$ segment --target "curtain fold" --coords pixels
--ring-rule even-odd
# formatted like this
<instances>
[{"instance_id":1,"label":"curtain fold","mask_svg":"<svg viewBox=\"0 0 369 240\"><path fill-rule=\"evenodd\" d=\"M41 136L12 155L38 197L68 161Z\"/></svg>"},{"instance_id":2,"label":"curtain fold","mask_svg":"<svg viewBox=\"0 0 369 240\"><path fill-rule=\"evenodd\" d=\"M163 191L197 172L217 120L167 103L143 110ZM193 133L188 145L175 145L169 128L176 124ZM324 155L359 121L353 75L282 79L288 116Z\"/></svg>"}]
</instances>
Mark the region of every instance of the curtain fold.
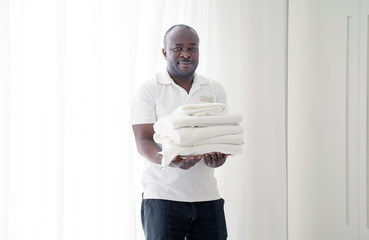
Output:
<instances>
[{"instance_id":1,"label":"curtain fold","mask_svg":"<svg viewBox=\"0 0 369 240\"><path fill-rule=\"evenodd\" d=\"M9 138L10 134L9 130L10 124L10 80L10 51L9 28L9 0L5 0L0 2L0 48L0 122L0 239L8 239L8 228L9 198L8 200L9 192Z\"/></svg>"},{"instance_id":2,"label":"curtain fold","mask_svg":"<svg viewBox=\"0 0 369 240\"><path fill-rule=\"evenodd\" d=\"M141 185L140 181L143 165L138 156L131 129L130 118L131 99L136 88L165 68L166 64L161 52L164 33L171 26L178 23L188 24L196 29L200 37L200 61L198 72L221 82L226 89L231 110L243 114L247 139L244 153L229 160L226 165L217 171L218 181L221 193L226 200L226 213L230 239L286 239L285 192L283 169L283 154L271 147L270 156L260 155L262 146L269 146L284 138L280 135L268 136L267 131L283 123L283 112L274 122L265 120L261 111L266 111L270 103L283 107L283 89L276 93L264 89L266 85L281 87L285 80L283 73L284 56L283 33L277 32L286 28L284 20L286 12L285 3L275 3L271 0L256 1L184 0L92 0L2 0L0 4L0 231L0 239L9 240L51 240L143 239L140 218ZM261 172L270 164L278 167L278 171ZM281 192L274 196L275 188L282 185ZM264 70L269 67L270 75L278 73L271 78ZM266 159L277 152L275 160ZM265 173L269 174L265 181L261 176ZM272 3L277 12L269 10ZM267 46L269 53L262 50Z\"/></svg>"}]
</instances>

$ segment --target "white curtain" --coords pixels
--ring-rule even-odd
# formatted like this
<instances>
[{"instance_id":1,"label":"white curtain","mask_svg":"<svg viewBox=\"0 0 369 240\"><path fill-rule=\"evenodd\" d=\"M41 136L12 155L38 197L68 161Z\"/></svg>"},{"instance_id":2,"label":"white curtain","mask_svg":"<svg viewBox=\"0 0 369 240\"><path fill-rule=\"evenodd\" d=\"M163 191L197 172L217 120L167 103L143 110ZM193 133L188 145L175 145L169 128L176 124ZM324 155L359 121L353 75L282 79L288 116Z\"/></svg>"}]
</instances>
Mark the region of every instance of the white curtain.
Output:
<instances>
[{"instance_id":1,"label":"white curtain","mask_svg":"<svg viewBox=\"0 0 369 240\"><path fill-rule=\"evenodd\" d=\"M256 239L286 239L285 137L284 132L285 111L286 29L286 1L193 0L0 0L0 240L101 240L127 240L144 239L140 224L141 172L143 163L137 160L137 151L133 141L130 120L131 99L136 87L164 68L166 63L161 54L163 34L171 26L178 23L190 24L200 34L200 64L198 70L201 74L219 80L226 89L231 111L243 113L246 138L244 154L230 159L225 166L216 171L221 194L225 198L229 240Z\"/></svg>"}]
</instances>

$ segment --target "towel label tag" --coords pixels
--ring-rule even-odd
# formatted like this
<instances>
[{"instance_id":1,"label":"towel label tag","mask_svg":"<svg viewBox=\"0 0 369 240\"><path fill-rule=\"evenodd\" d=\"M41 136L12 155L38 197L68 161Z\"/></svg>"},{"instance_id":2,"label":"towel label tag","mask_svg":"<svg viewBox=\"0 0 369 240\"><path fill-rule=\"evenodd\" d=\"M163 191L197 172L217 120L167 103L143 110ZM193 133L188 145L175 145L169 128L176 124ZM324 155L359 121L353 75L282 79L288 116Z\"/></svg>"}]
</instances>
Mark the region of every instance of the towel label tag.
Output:
<instances>
[{"instance_id":1,"label":"towel label tag","mask_svg":"<svg viewBox=\"0 0 369 240\"><path fill-rule=\"evenodd\" d=\"M213 103L214 102L214 98L209 96L200 96L200 101L205 102Z\"/></svg>"}]
</instances>

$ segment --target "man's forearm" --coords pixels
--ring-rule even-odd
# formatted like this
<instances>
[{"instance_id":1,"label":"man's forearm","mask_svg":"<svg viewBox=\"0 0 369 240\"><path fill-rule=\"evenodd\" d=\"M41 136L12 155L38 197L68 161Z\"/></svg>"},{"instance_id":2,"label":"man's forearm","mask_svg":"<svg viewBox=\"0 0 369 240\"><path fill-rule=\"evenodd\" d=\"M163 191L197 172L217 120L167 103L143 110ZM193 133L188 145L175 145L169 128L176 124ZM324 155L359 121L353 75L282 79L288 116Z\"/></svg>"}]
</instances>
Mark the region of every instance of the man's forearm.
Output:
<instances>
[{"instance_id":1,"label":"man's forearm","mask_svg":"<svg viewBox=\"0 0 369 240\"><path fill-rule=\"evenodd\" d=\"M161 164L162 158L162 154L161 156L158 152L162 151L161 150L161 149L154 141L147 139L143 140L141 140L137 145L138 150L140 154L150 161L156 163Z\"/></svg>"}]
</instances>

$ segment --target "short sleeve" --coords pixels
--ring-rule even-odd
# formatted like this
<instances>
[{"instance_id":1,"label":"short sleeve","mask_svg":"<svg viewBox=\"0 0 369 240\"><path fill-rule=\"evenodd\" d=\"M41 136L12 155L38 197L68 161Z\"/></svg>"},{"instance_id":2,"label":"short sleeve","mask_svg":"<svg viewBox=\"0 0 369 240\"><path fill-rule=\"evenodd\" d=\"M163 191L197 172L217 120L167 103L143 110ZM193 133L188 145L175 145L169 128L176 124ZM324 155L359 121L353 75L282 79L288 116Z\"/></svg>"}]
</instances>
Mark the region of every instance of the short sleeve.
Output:
<instances>
[{"instance_id":1,"label":"short sleeve","mask_svg":"<svg viewBox=\"0 0 369 240\"><path fill-rule=\"evenodd\" d=\"M142 124L155 123L157 119L156 114L155 107L156 109L155 92L155 86L154 82L150 81L142 85L136 92L133 98L131 112L131 121L132 125L138 124Z\"/></svg>"}]
</instances>

